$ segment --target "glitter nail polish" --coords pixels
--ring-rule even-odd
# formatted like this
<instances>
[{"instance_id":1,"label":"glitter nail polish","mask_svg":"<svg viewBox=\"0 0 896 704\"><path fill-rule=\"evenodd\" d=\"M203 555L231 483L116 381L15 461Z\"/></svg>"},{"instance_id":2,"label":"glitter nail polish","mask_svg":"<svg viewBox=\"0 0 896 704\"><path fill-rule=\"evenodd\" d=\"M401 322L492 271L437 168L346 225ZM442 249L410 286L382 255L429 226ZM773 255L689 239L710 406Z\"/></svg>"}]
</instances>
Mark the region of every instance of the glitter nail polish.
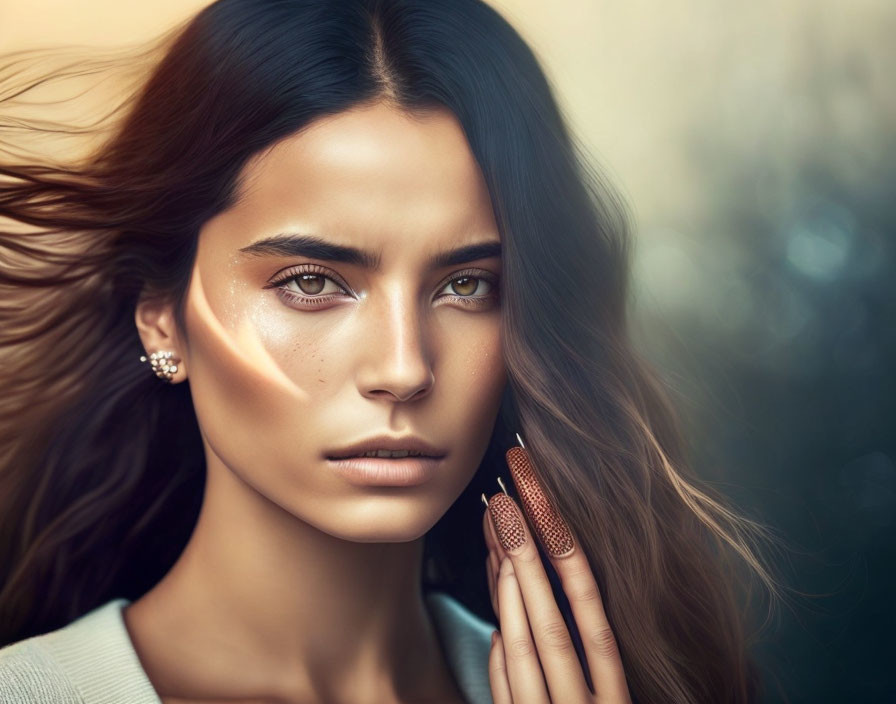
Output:
<instances>
[{"instance_id":1,"label":"glitter nail polish","mask_svg":"<svg viewBox=\"0 0 896 704\"><path fill-rule=\"evenodd\" d=\"M525 544L526 540L525 528L522 516L511 497L504 493L497 493L488 502L489 510L498 539L505 551L513 551Z\"/></svg>"},{"instance_id":2,"label":"glitter nail polish","mask_svg":"<svg viewBox=\"0 0 896 704\"><path fill-rule=\"evenodd\" d=\"M573 536L567 524L551 505L541 489L524 447L512 447L506 453L506 459L515 483L525 511L546 550L554 557L562 556L572 551L574 544Z\"/></svg>"}]
</instances>

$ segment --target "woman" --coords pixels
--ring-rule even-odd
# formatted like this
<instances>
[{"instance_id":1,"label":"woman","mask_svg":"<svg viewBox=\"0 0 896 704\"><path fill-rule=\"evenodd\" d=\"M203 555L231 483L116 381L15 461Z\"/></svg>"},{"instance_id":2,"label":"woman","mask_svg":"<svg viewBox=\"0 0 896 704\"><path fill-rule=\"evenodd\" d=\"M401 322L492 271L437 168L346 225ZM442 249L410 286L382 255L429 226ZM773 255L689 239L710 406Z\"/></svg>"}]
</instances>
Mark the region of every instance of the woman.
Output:
<instances>
[{"instance_id":1,"label":"woman","mask_svg":"<svg viewBox=\"0 0 896 704\"><path fill-rule=\"evenodd\" d=\"M5 164L0 185L0 215L30 230L8 228L2 238L4 299L3 358L0 625L0 691L13 701L81 695L84 701L581 702L753 702L757 683L733 568L743 563L776 591L753 543L767 531L734 513L687 470L674 416L658 382L632 349L626 331L628 236L623 206L577 154L542 71L524 41L492 8L477 0L219 0L198 14L172 43L112 140L79 166ZM472 608L487 587L499 633Z\"/></svg>"}]
</instances>

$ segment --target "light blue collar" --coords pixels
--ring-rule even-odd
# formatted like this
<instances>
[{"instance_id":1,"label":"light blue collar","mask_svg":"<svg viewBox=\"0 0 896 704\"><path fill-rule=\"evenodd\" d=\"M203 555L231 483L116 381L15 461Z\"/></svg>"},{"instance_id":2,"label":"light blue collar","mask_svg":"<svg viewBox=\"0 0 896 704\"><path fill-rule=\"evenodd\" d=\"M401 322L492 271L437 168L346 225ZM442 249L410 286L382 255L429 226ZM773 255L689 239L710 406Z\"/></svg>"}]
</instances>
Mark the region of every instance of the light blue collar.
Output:
<instances>
[{"instance_id":1,"label":"light blue collar","mask_svg":"<svg viewBox=\"0 0 896 704\"><path fill-rule=\"evenodd\" d=\"M123 620L122 608L131 602L126 598L115 598L97 607L66 626L41 637L83 699L84 704L162 704L139 660ZM449 666L461 693L469 704L493 704L488 677L488 659L493 625L475 615L460 602L445 592L429 591L424 596Z\"/></svg>"}]
</instances>

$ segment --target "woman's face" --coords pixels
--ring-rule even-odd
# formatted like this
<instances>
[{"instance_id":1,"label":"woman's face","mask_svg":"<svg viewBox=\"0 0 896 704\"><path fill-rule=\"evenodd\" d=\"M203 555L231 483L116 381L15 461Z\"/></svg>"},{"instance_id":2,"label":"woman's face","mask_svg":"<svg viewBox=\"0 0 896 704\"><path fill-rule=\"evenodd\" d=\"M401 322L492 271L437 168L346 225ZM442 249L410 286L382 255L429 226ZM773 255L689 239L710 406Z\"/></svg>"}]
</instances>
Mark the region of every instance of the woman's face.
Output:
<instances>
[{"instance_id":1,"label":"woman's face","mask_svg":"<svg viewBox=\"0 0 896 704\"><path fill-rule=\"evenodd\" d=\"M180 348L210 464L235 473L244 483L298 518L334 536L356 541L406 541L420 537L441 517L471 479L487 447L505 382L500 333L500 237L485 184L459 124L448 110L416 119L379 103L319 119L301 133L284 139L245 165L238 204L208 221L202 229L186 307L187 339ZM426 480L411 486L373 485L346 479L326 457L334 450L379 435L419 437L446 453ZM492 245L454 263L438 262L439 257L473 245ZM355 249L370 257L371 262L334 255L326 247ZM299 237L318 238L325 246L313 248Z\"/></svg>"}]
</instances>

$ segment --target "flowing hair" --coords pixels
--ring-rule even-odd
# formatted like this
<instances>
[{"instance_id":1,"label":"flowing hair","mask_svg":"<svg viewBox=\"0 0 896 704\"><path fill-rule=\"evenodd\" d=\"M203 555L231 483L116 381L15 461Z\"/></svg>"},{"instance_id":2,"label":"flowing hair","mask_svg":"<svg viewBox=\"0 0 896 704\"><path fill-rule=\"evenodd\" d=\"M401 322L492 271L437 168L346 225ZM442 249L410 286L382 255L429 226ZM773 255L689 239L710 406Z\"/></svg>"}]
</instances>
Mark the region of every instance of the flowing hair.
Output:
<instances>
[{"instance_id":1,"label":"flowing hair","mask_svg":"<svg viewBox=\"0 0 896 704\"><path fill-rule=\"evenodd\" d=\"M0 645L58 628L112 597L139 598L170 569L190 537L200 506L205 478L204 453L187 384L161 384L138 359L143 352L133 316L140 295L174 302L178 329L184 334L184 303L200 226L233 203L246 160L321 117L380 100L414 115L445 107L458 118L487 184L503 243L502 324L508 383L489 447L470 485L425 538L425 587L444 589L483 613L487 602L479 493L493 493L513 431L520 431L546 493L574 530L596 576L635 702L755 702L761 681L752 655L748 603L756 577L774 599L781 590L761 549L777 540L769 528L740 514L690 470L686 445L664 384L632 346L627 327L631 219L624 204L571 135L539 63L523 39L494 9L479 0L218 0L160 41L157 62L129 99L112 135L86 157L69 163L9 156L0 159L0 606ZM41 82L9 64L0 78L0 107L6 107ZM50 134L61 127L20 119L2 121L3 134Z\"/></svg>"}]
</instances>

